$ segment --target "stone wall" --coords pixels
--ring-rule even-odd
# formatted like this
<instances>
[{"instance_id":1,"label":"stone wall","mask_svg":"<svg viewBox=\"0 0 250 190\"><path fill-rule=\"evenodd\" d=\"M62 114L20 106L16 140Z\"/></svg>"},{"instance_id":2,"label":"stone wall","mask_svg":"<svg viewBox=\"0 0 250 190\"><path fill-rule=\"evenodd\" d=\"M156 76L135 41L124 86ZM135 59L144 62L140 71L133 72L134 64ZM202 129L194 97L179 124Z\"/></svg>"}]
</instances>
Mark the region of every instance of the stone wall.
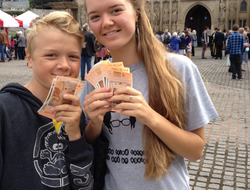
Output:
<instances>
[{"instance_id":1,"label":"stone wall","mask_svg":"<svg viewBox=\"0 0 250 190\"><path fill-rule=\"evenodd\" d=\"M47 14L53 11L52 9L33 9L29 10L36 14L40 16L46 15Z\"/></svg>"},{"instance_id":2,"label":"stone wall","mask_svg":"<svg viewBox=\"0 0 250 190\"><path fill-rule=\"evenodd\" d=\"M88 18L85 10L84 1L80 0L77 0L78 4L78 12L77 16L78 14L77 18L78 16L78 21L81 27L84 23L88 22Z\"/></svg>"},{"instance_id":3,"label":"stone wall","mask_svg":"<svg viewBox=\"0 0 250 190\"><path fill-rule=\"evenodd\" d=\"M25 11L29 6L29 2L16 2L8 1L4 1L3 3L2 1L2 6L1 10L4 11Z\"/></svg>"},{"instance_id":4,"label":"stone wall","mask_svg":"<svg viewBox=\"0 0 250 190\"><path fill-rule=\"evenodd\" d=\"M162 31L169 28L169 31L177 31L177 29L183 29L185 25L185 20L188 13L194 6L199 5L203 6L207 9L211 16L211 28L218 27L222 29L228 29L230 20L232 25L234 23L245 22L250 27L250 0L245 0L247 3L247 10L242 12L240 11L240 7L242 0L145 0L145 5L150 22L154 31ZM88 21L86 13L84 9L84 1L78 0L78 20L81 25Z\"/></svg>"}]
</instances>

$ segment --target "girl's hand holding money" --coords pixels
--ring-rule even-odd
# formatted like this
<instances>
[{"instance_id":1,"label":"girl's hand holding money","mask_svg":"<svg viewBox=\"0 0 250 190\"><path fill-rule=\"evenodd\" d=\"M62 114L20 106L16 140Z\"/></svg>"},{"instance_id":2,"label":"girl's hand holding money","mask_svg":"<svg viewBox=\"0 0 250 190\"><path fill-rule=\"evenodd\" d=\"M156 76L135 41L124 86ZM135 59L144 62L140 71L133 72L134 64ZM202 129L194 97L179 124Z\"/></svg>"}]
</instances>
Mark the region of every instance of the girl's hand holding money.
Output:
<instances>
[{"instance_id":1,"label":"girl's hand holding money","mask_svg":"<svg viewBox=\"0 0 250 190\"><path fill-rule=\"evenodd\" d=\"M63 122L65 125L65 131L67 134L70 141L73 141L81 138L80 126L80 120L82 112L80 105L79 97L71 94L64 94L63 97L68 103L60 105L54 107L55 116L55 120L58 122ZM70 101L70 105L69 103Z\"/></svg>"},{"instance_id":2,"label":"girl's hand holding money","mask_svg":"<svg viewBox=\"0 0 250 190\"><path fill-rule=\"evenodd\" d=\"M146 125L149 126L152 124L152 120L157 113L150 107L145 99L140 92L130 87L123 87L121 88L117 88L114 93L114 95L107 101L118 102L122 102L120 103L115 105L114 108L118 112L124 115L136 117L136 119L140 121L141 123Z\"/></svg>"},{"instance_id":3,"label":"girl's hand holding money","mask_svg":"<svg viewBox=\"0 0 250 190\"><path fill-rule=\"evenodd\" d=\"M102 123L106 112L111 111L111 103L106 100L113 96L113 92L111 92L110 88L97 88L87 95L86 94L85 100L83 104L84 108L84 112L89 116L90 121L86 129L86 135L89 142L93 142L95 139L101 132Z\"/></svg>"},{"instance_id":4,"label":"girl's hand holding money","mask_svg":"<svg viewBox=\"0 0 250 190\"><path fill-rule=\"evenodd\" d=\"M110 102L107 101L107 99L111 97L113 94L110 89L111 88L98 88L96 89L87 95L83 104L84 108L84 111L88 116L93 123L99 125L103 122L103 116L104 116L106 112L111 110L110 105L111 105Z\"/></svg>"}]
</instances>

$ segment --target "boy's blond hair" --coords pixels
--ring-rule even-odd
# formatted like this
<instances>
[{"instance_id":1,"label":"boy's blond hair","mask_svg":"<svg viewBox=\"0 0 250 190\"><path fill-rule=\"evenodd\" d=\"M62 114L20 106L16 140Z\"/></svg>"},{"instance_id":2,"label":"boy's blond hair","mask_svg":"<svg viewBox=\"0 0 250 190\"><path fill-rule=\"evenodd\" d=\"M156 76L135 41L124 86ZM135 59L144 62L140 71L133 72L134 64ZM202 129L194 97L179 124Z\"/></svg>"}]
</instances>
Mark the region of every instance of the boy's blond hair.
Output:
<instances>
[{"instance_id":1,"label":"boy's blond hair","mask_svg":"<svg viewBox=\"0 0 250 190\"><path fill-rule=\"evenodd\" d=\"M79 40L79 46L80 50L84 41L84 37L81 30L79 25L75 19L67 12L63 11L54 11L44 16L33 21L32 26L28 29L27 42L27 51L31 56L33 52L35 47L35 45L34 40L38 33L39 32L45 29L57 29L62 31L70 35L72 35L78 38Z\"/></svg>"}]
</instances>

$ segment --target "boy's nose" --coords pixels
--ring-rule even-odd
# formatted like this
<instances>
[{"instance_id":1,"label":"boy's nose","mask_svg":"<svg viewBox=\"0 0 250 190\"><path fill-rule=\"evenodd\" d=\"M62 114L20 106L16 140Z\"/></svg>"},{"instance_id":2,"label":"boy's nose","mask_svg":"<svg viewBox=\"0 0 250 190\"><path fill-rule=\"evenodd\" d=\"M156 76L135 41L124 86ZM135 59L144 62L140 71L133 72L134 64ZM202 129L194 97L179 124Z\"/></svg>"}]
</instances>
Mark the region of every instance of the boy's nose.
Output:
<instances>
[{"instance_id":1,"label":"boy's nose","mask_svg":"<svg viewBox=\"0 0 250 190\"><path fill-rule=\"evenodd\" d=\"M59 60L58 67L62 68L63 69L69 69L70 67L70 66L68 58L64 57Z\"/></svg>"}]
</instances>

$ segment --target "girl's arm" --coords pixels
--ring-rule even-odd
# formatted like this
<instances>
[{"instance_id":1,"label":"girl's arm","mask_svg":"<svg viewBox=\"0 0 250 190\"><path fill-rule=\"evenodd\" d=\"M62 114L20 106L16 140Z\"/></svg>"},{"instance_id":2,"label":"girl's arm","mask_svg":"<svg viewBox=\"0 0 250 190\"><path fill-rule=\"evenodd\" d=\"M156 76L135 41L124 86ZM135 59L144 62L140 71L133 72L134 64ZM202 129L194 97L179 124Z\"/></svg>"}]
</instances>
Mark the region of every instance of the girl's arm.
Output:
<instances>
[{"instance_id":1,"label":"girl's arm","mask_svg":"<svg viewBox=\"0 0 250 190\"><path fill-rule=\"evenodd\" d=\"M90 120L85 130L85 134L88 142L93 143L100 134L101 133L102 125L105 113L109 111L111 111L110 103L106 100L111 97L114 93L110 91L110 88L97 88L85 96L85 100L83 104L84 110Z\"/></svg>"},{"instance_id":2,"label":"girl's arm","mask_svg":"<svg viewBox=\"0 0 250 190\"><path fill-rule=\"evenodd\" d=\"M193 131L187 131L180 128L176 126L172 123L159 114L154 111L150 111L152 112L148 114L153 114L153 116L149 118L147 127L148 126L172 151L186 158L191 161L195 161L199 159L202 155L203 153L203 149L205 145L205 129L206 128L202 127Z\"/></svg>"}]
</instances>

